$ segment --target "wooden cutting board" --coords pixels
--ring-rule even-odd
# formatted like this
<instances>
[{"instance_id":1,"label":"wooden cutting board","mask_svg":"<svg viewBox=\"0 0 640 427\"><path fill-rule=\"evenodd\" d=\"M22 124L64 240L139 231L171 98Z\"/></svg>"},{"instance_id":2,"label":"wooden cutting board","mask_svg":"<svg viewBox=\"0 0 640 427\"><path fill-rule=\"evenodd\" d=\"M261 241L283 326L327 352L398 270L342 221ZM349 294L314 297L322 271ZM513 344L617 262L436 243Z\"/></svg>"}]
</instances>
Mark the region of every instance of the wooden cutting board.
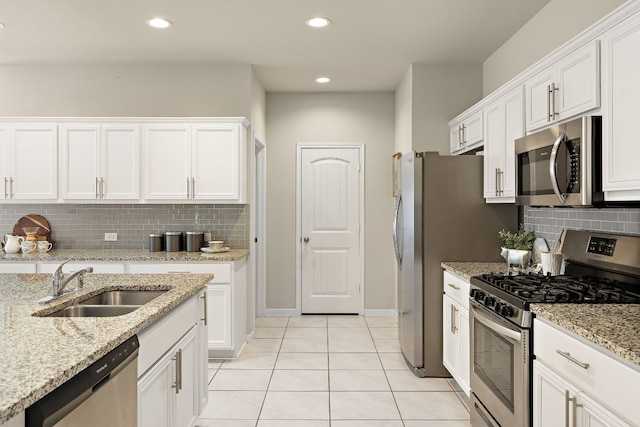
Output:
<instances>
[{"instance_id":1,"label":"wooden cutting board","mask_svg":"<svg viewBox=\"0 0 640 427\"><path fill-rule=\"evenodd\" d=\"M23 231L23 227L39 227L39 230L37 232L38 240L47 240L53 244L56 243L50 238L51 228L47 220L43 216L35 214L28 214L28 215L21 217L18 221L14 226L13 231L14 234L26 237L26 233Z\"/></svg>"}]
</instances>

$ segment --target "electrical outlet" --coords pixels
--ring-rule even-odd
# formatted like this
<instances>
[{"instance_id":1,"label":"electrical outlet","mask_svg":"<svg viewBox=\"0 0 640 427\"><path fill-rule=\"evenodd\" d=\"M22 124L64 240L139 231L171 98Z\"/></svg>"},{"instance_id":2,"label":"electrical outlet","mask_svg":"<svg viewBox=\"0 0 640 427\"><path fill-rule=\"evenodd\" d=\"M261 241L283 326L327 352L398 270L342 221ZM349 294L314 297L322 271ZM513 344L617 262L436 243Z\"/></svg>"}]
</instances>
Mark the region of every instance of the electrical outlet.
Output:
<instances>
[{"instance_id":1,"label":"electrical outlet","mask_svg":"<svg viewBox=\"0 0 640 427\"><path fill-rule=\"evenodd\" d=\"M104 238L105 241L117 241L118 239L118 234L116 233L105 233Z\"/></svg>"}]
</instances>

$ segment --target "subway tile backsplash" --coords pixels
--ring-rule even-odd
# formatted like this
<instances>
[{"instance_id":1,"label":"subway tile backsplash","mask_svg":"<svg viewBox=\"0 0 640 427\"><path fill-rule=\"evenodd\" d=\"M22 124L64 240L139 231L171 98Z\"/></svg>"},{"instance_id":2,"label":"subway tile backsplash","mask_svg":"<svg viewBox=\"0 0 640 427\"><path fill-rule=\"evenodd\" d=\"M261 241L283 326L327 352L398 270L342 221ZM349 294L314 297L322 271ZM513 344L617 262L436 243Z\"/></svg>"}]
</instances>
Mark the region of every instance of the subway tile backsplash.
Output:
<instances>
[{"instance_id":1,"label":"subway tile backsplash","mask_svg":"<svg viewBox=\"0 0 640 427\"><path fill-rule=\"evenodd\" d=\"M526 229L535 231L536 236L545 238L552 249L554 247L561 231L565 229L601 231L622 234L640 235L640 208L604 208L600 209L592 208L537 208L526 206L524 212L524 224Z\"/></svg>"},{"instance_id":2,"label":"subway tile backsplash","mask_svg":"<svg viewBox=\"0 0 640 427\"><path fill-rule=\"evenodd\" d=\"M235 249L248 249L250 240L249 205L219 205L205 204L199 205L173 204L0 204L0 236L11 233L17 220L26 214L39 214L46 218L52 229L51 238L56 242L55 249L149 249L149 233L162 233L166 231L211 231L213 240L225 240L225 245ZM118 242L104 242L104 233L118 233Z\"/></svg>"}]
</instances>

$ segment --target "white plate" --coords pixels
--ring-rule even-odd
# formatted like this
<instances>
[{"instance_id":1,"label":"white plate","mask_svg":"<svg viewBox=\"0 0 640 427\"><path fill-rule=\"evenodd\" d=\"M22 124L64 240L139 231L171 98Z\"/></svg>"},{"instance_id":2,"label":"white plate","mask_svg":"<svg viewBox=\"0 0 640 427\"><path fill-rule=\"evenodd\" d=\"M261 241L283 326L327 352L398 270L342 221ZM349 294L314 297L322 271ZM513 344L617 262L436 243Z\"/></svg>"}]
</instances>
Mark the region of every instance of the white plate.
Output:
<instances>
[{"instance_id":1,"label":"white plate","mask_svg":"<svg viewBox=\"0 0 640 427\"><path fill-rule=\"evenodd\" d=\"M201 251L207 253L217 253L230 251L230 248L228 247L224 247L220 249L212 249L208 247L204 247L200 248Z\"/></svg>"}]
</instances>

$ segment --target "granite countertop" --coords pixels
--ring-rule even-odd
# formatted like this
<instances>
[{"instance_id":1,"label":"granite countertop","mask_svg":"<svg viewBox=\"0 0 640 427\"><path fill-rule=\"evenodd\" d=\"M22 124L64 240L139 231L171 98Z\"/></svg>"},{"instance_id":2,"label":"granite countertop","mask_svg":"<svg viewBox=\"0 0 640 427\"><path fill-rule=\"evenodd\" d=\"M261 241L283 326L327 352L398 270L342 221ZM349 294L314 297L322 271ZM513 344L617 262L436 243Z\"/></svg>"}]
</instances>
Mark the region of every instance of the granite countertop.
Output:
<instances>
[{"instance_id":1,"label":"granite countertop","mask_svg":"<svg viewBox=\"0 0 640 427\"><path fill-rule=\"evenodd\" d=\"M76 250L57 250L55 249L45 253L19 254L7 254L0 250L0 261L22 262L63 261L70 259L77 261L146 262L188 262L235 261L245 258L249 255L249 251L245 250L231 250L227 252L212 253L196 252L150 252L147 250L121 250L117 249L103 250L96 249Z\"/></svg>"},{"instance_id":2,"label":"granite countertop","mask_svg":"<svg viewBox=\"0 0 640 427\"><path fill-rule=\"evenodd\" d=\"M152 323L203 288L214 276L210 274L85 274L84 290L78 294L72 293L46 305L39 305L37 301L51 291L51 274L0 274L0 424L4 423L126 340ZM36 312L43 314L53 312L103 291L121 289L164 290L168 292L130 313L123 316L95 318L53 318L31 316Z\"/></svg>"},{"instance_id":3,"label":"granite countertop","mask_svg":"<svg viewBox=\"0 0 640 427\"><path fill-rule=\"evenodd\" d=\"M640 363L640 310L640 304L531 304L531 309L538 317L543 318L566 329L598 346L608 350L639 367Z\"/></svg>"},{"instance_id":4,"label":"granite countertop","mask_svg":"<svg viewBox=\"0 0 640 427\"><path fill-rule=\"evenodd\" d=\"M506 262L451 262L447 261L440 264L445 269L455 274L468 281L469 281L471 277L490 273L499 273L506 274Z\"/></svg>"}]
</instances>

